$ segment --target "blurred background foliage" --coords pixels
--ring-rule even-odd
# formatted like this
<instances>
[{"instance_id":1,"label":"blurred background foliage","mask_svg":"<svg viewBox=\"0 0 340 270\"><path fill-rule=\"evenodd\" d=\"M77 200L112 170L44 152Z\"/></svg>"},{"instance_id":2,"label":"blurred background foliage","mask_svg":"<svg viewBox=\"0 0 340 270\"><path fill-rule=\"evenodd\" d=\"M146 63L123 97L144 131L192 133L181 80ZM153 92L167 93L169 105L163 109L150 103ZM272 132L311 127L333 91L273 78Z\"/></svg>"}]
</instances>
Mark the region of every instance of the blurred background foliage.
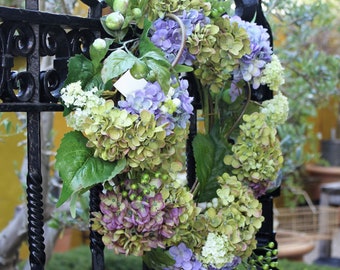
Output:
<instances>
[{"instance_id":1,"label":"blurred background foliage","mask_svg":"<svg viewBox=\"0 0 340 270\"><path fill-rule=\"evenodd\" d=\"M282 141L282 149L285 157L285 161L282 171L282 197L296 196L291 191L295 189L303 189L306 177L305 165L312 162L323 162L320 158L320 139L330 139L331 130L337 130L338 137L340 137L338 118L340 75L340 37L339 16L340 8L336 0L307 0L303 1L293 0L280 1L276 0L264 0L267 17L272 27L275 42L274 51L279 57L285 69L285 83L282 89L283 93L289 98L290 112L288 121L279 128L279 135Z\"/></svg>"}]
</instances>

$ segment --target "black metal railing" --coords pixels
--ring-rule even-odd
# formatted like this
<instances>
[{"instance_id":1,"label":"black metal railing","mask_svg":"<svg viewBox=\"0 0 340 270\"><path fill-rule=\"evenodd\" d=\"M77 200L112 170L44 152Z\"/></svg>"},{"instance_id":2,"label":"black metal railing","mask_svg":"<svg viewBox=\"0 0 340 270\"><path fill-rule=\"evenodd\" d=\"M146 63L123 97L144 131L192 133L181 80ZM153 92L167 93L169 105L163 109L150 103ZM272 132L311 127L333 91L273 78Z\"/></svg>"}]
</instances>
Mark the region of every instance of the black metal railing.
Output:
<instances>
[{"instance_id":1,"label":"black metal railing","mask_svg":"<svg viewBox=\"0 0 340 270\"><path fill-rule=\"evenodd\" d=\"M70 56L80 53L88 56L89 46L94 39L102 35L102 29L99 18L105 5L105 1L89 0L81 0L89 7L88 18L82 18L74 16L50 13L39 11L39 0L25 0L25 10L0 6L0 18L2 22L0 26L0 101L0 112L27 112L27 140L28 164L27 187L28 227L29 258L31 269L36 270L45 269L44 232L43 228L44 222L41 160L40 113L46 111L62 111L63 107L58 103L59 91L67 75L67 62ZM268 195L261 199L264 206L265 223L257 236L261 245L275 240L275 233L273 232L272 195ZM251 18L257 13L257 22L269 28L269 26L262 15L261 2L257 1L236 1L238 15L246 19ZM104 270L104 246L99 235L95 232L90 232L90 247L92 254L92 270ZM196 132L196 117L192 117L189 138L187 145L189 183L193 183L195 176L195 168L191 146L191 142ZM90 212L99 210L99 195L101 188L99 184L90 190ZM14 61L18 57L26 57L26 71L13 71ZM53 67L47 70L41 70L40 62L42 57L53 57ZM259 95L252 98L260 100L271 98L271 92L263 88ZM195 109L200 108L200 102L196 98ZM195 97L195 90L193 85L191 92Z\"/></svg>"}]
</instances>

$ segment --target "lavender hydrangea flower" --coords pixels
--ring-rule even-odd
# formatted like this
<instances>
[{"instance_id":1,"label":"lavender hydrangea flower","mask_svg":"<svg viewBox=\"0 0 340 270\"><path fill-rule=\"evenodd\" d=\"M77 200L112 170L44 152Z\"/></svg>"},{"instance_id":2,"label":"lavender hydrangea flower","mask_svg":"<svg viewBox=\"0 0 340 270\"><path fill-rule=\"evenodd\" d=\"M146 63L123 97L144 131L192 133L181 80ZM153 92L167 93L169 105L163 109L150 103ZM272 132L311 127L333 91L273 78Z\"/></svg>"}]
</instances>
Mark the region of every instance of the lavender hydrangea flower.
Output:
<instances>
[{"instance_id":1,"label":"lavender hydrangea flower","mask_svg":"<svg viewBox=\"0 0 340 270\"><path fill-rule=\"evenodd\" d=\"M162 269L165 270L205 270L205 269L202 265L202 263L197 260L196 259L191 249L188 248L184 243L181 243L177 246L172 246L169 250L170 255L172 256L175 261L175 265Z\"/></svg>"},{"instance_id":2,"label":"lavender hydrangea flower","mask_svg":"<svg viewBox=\"0 0 340 270\"><path fill-rule=\"evenodd\" d=\"M129 113L138 114L143 110L146 110L154 114L156 114L159 109L161 103L165 100L165 96L158 82L153 83L149 83L142 89L138 90L132 94L127 96L126 99L118 102L119 107L128 111Z\"/></svg>"},{"instance_id":3,"label":"lavender hydrangea flower","mask_svg":"<svg viewBox=\"0 0 340 270\"><path fill-rule=\"evenodd\" d=\"M181 79L179 82L179 86L174 89L172 87L166 97L158 82L152 83L148 83L144 88L126 96L126 100L122 100L118 102L118 106L122 109L124 109L130 113L135 114L140 114L144 109L155 115L156 120L158 125L165 125L165 128L167 135L171 134L175 127L185 128L193 111L193 107L191 103L193 98L189 96L188 90L189 84L187 80Z\"/></svg>"},{"instance_id":4,"label":"lavender hydrangea flower","mask_svg":"<svg viewBox=\"0 0 340 270\"><path fill-rule=\"evenodd\" d=\"M129 189L126 197L123 197L121 187L115 187L115 190L109 191L100 195L100 211L95 214L98 228L98 232L104 235L104 243L108 248L113 249L121 253L126 254L126 243L129 243L129 251L134 254L142 254L144 250L148 250L159 247L164 248L164 240L170 238L174 235L176 226L180 223L180 216L183 212L183 208L179 207L174 207L173 204L167 204L160 192L144 195L142 189L133 190L128 188L132 185L132 180L128 179L124 181L125 189ZM133 200L129 199L131 194L137 194L144 197L140 200ZM125 231L125 234L120 233L120 230Z\"/></svg>"},{"instance_id":5,"label":"lavender hydrangea flower","mask_svg":"<svg viewBox=\"0 0 340 270\"><path fill-rule=\"evenodd\" d=\"M270 185L271 181L269 178L266 182L265 180L258 183L250 182L249 185L252 190L253 190L254 194L255 197L258 198L266 193L267 190L269 185Z\"/></svg>"},{"instance_id":6,"label":"lavender hydrangea flower","mask_svg":"<svg viewBox=\"0 0 340 270\"><path fill-rule=\"evenodd\" d=\"M182 31L178 23L171 19L166 18L164 19L157 19L153 24L153 32L151 37L151 41L165 53L165 57L167 58L169 62L173 62L180 49L181 44L182 40ZM185 32L186 36L190 36L194 29L197 24L206 24L210 22L209 18L204 15L203 12L195 10L190 10L188 11L183 11L183 13L177 16L182 20L185 27ZM188 48L185 47L179 59L178 64L185 64L191 66L196 57L189 53Z\"/></svg>"},{"instance_id":7,"label":"lavender hydrangea flower","mask_svg":"<svg viewBox=\"0 0 340 270\"><path fill-rule=\"evenodd\" d=\"M193 112L193 108L192 104L193 98L189 96L188 88L189 84L187 80L181 79L179 82L179 86L174 89L171 89L168 94L167 98L164 104L161 108L161 112L156 117L158 123L161 124L168 123L168 126L166 127L167 135L169 135L173 131L175 127L179 127L183 129L186 128L188 122L190 118L190 116Z\"/></svg>"},{"instance_id":8,"label":"lavender hydrangea flower","mask_svg":"<svg viewBox=\"0 0 340 270\"><path fill-rule=\"evenodd\" d=\"M267 63L271 62L272 49L270 45L270 37L267 31L263 26L253 23L241 20L241 18L237 16L230 17L230 22L236 22L239 26L243 28L247 31L250 41L251 53L243 56L240 61L240 65L238 69L234 70L233 75L234 82L238 82L244 80L251 83L253 88L256 89L260 87L261 81L261 73Z\"/></svg>"}]
</instances>

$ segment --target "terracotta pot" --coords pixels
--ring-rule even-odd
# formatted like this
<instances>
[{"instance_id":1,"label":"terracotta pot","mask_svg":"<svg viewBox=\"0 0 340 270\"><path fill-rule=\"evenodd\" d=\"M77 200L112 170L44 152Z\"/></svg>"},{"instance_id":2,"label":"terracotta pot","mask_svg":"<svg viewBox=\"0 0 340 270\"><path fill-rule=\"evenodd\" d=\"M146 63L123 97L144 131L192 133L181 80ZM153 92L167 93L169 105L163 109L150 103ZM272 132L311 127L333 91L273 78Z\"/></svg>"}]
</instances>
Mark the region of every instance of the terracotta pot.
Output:
<instances>
[{"instance_id":1,"label":"terracotta pot","mask_svg":"<svg viewBox=\"0 0 340 270\"><path fill-rule=\"evenodd\" d=\"M288 231L283 230L279 230L276 235L276 239L278 244L278 258L284 258L292 260L301 261L303 260L303 256L310 252L314 249L315 245L315 241L310 237L300 232Z\"/></svg>"},{"instance_id":2,"label":"terracotta pot","mask_svg":"<svg viewBox=\"0 0 340 270\"><path fill-rule=\"evenodd\" d=\"M305 182L304 189L308 194L313 201L315 202L319 202L320 198L321 185L328 183L339 182L340 180L340 166L322 166L313 164L309 164L307 165L306 166L306 171L308 175L308 177Z\"/></svg>"}]
</instances>

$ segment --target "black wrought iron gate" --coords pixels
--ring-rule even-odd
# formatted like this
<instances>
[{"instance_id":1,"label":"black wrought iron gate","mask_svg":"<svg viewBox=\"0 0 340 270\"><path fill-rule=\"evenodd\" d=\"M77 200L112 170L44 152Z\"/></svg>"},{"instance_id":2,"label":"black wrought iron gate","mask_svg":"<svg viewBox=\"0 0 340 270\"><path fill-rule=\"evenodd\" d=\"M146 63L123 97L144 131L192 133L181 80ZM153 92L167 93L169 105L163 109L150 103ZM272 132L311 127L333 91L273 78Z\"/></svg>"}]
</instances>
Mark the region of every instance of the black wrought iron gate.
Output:
<instances>
[{"instance_id":1,"label":"black wrought iron gate","mask_svg":"<svg viewBox=\"0 0 340 270\"><path fill-rule=\"evenodd\" d=\"M82 0L89 8L88 18L82 18L74 16L55 14L39 11L39 0L25 0L25 9L17 9L0 6L0 18L2 22L0 29L0 101L0 112L27 112L27 140L28 162L27 188L28 226L29 257L31 269L36 270L45 269L44 232L43 228L44 222L41 167L40 124L40 113L46 111L62 111L63 107L58 102L59 91L67 74L67 62L70 56L80 53L87 55L89 50L89 46L94 39L102 34L101 25L99 21L105 2L96 0ZM257 238L260 245L264 245L271 241L275 241L275 235L273 231L272 200L273 193L261 198L264 210L265 221ZM268 28L269 26L262 15L261 1L248 1L236 0L237 11L239 15L245 19L251 18L257 10L257 22ZM104 246L99 235L94 232L90 232L90 247L92 255L92 270L104 270ZM193 159L190 148L190 141L196 131L196 120L193 116L191 123L191 131L188 144L188 177L192 180L195 176ZM90 190L90 211L99 211L99 194L101 190L99 185ZM17 56L27 58L26 71L13 71L14 60ZM48 70L41 70L40 63L42 57L53 57L53 67ZM263 100L271 97L264 88L260 95L253 98ZM200 106L197 102L196 108Z\"/></svg>"}]
</instances>

